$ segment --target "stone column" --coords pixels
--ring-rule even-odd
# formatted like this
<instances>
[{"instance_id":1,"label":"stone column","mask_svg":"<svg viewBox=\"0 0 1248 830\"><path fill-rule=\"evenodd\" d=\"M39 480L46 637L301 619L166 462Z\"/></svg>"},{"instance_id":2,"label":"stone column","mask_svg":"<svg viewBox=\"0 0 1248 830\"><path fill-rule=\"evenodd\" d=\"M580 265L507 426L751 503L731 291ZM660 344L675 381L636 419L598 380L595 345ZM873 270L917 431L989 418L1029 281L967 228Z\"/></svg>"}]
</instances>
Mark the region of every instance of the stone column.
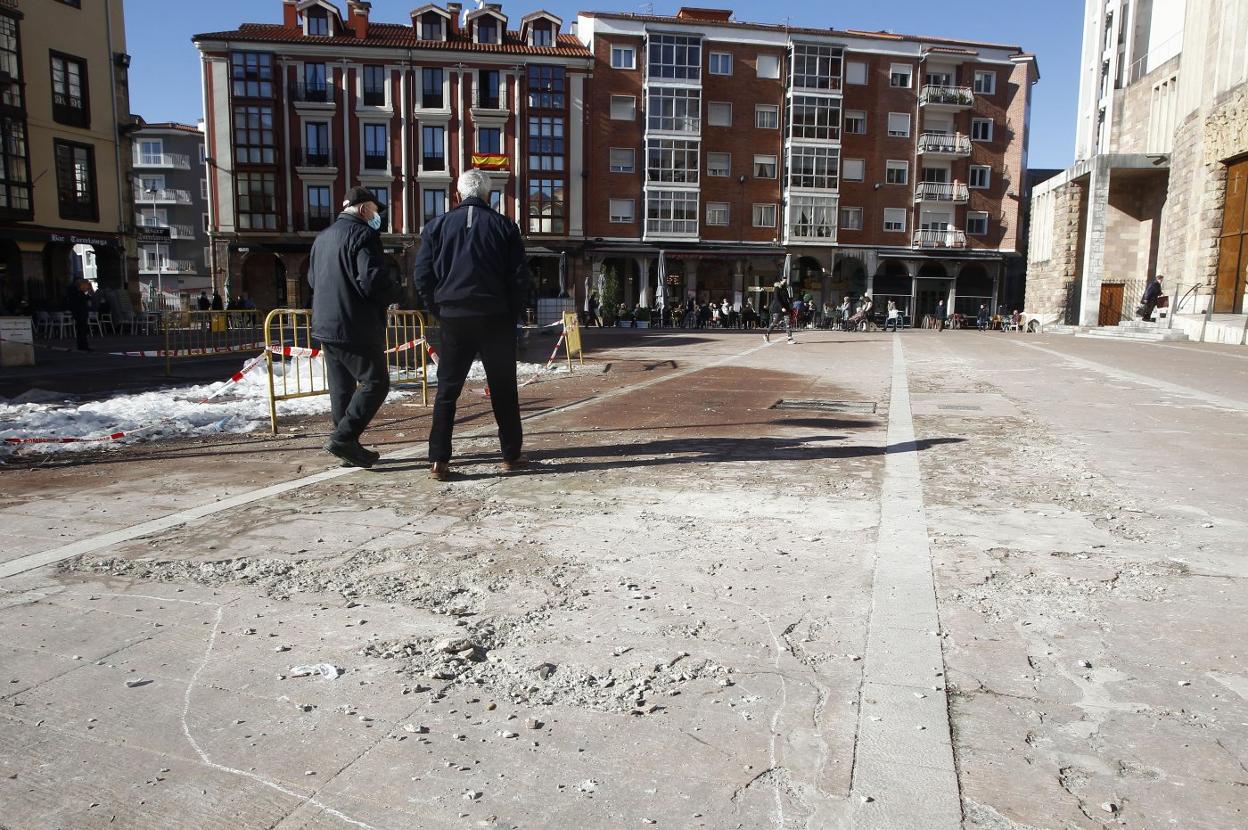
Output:
<instances>
[{"instance_id":1,"label":"stone column","mask_svg":"<svg viewBox=\"0 0 1248 830\"><path fill-rule=\"evenodd\" d=\"M738 259L735 264L735 268L733 276L733 306L739 312L742 306L744 298L744 282L745 260Z\"/></svg>"},{"instance_id":2,"label":"stone column","mask_svg":"<svg viewBox=\"0 0 1248 830\"><path fill-rule=\"evenodd\" d=\"M1079 326L1096 326L1099 322L1100 296L1104 265L1105 238L1108 215L1108 202L1110 183L1110 169L1108 161L1103 155L1094 158L1089 178L1086 226L1083 230L1085 240L1080 296Z\"/></svg>"}]
</instances>

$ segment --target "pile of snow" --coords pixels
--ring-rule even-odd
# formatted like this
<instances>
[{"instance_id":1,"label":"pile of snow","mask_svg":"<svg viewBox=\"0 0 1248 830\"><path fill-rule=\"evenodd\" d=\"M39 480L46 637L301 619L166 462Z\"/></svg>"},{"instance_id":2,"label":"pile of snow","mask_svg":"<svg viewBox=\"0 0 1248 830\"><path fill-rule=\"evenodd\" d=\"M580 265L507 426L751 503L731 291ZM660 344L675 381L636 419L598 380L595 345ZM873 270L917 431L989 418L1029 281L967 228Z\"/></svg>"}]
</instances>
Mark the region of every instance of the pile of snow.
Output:
<instances>
[{"instance_id":1,"label":"pile of snow","mask_svg":"<svg viewBox=\"0 0 1248 830\"><path fill-rule=\"evenodd\" d=\"M99 437L118 432L132 432L159 422L158 426L117 441L61 444L0 445L0 456L20 450L24 453L52 453L96 450L105 446L174 437L207 436L224 433L247 433L268 424L268 381L262 361L228 392L206 403L199 402L224 386L225 382L177 387L81 403L57 393L44 393L0 401L0 439L12 437ZM275 363L275 390L281 395L283 375L289 392L296 391L295 374L301 379L303 391L325 389L323 358L299 358ZM278 416L327 414L331 406L327 394L278 402ZM555 366L548 372L539 364L517 364L517 373L521 380L537 374L567 373L566 367ZM486 373L478 360L470 370L469 381L483 381ZM388 401L403 397L414 391L410 385L391 392Z\"/></svg>"}]
</instances>

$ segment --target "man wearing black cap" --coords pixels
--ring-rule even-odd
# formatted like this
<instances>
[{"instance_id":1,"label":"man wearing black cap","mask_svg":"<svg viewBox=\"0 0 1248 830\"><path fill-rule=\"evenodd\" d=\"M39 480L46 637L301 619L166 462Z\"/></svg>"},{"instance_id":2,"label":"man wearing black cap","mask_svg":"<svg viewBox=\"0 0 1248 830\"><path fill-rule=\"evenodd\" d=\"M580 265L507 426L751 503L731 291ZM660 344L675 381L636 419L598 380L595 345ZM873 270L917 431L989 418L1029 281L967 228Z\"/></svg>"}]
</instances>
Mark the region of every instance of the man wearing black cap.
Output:
<instances>
[{"instance_id":1,"label":"man wearing black cap","mask_svg":"<svg viewBox=\"0 0 1248 830\"><path fill-rule=\"evenodd\" d=\"M380 455L363 447L359 440L389 392L389 375L384 352L387 307L401 297L401 286L390 277L381 249L379 229L381 225L380 208L373 193L359 186L348 192L343 210L331 226L319 234L312 246L307 277L313 293L312 335L322 344L335 429L324 449L350 466L371 467Z\"/></svg>"}]
</instances>

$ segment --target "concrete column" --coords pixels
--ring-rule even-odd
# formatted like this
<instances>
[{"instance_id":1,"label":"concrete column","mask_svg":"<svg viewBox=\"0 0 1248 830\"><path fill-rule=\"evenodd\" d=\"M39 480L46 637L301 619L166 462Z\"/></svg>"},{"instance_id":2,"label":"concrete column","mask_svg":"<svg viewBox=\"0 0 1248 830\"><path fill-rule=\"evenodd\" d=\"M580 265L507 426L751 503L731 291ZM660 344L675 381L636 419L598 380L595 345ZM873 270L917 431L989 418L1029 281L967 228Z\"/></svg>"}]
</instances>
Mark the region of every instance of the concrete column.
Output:
<instances>
[{"instance_id":1,"label":"concrete column","mask_svg":"<svg viewBox=\"0 0 1248 830\"><path fill-rule=\"evenodd\" d=\"M638 257L637 262L639 269L639 293L638 306L644 308L650 308L652 300L650 266L650 261L648 257Z\"/></svg>"},{"instance_id":2,"label":"concrete column","mask_svg":"<svg viewBox=\"0 0 1248 830\"><path fill-rule=\"evenodd\" d=\"M689 298L691 291L696 297L697 285L697 278L698 264L697 260L691 259L686 261L685 266L686 279L685 284L685 295L679 298L682 303Z\"/></svg>"},{"instance_id":3,"label":"concrete column","mask_svg":"<svg viewBox=\"0 0 1248 830\"><path fill-rule=\"evenodd\" d=\"M954 311L957 294L957 278L964 264L959 264L954 269L953 279L950 281L947 299L947 315L951 318Z\"/></svg>"},{"instance_id":4,"label":"concrete column","mask_svg":"<svg viewBox=\"0 0 1248 830\"><path fill-rule=\"evenodd\" d=\"M1088 201L1086 225L1083 231L1085 241L1080 294L1081 298L1079 317L1079 324L1083 326L1096 326L1099 322L1100 295L1104 268L1105 238L1108 216L1108 202L1110 183L1110 168L1106 157L1096 156L1089 177L1087 196Z\"/></svg>"},{"instance_id":5,"label":"concrete column","mask_svg":"<svg viewBox=\"0 0 1248 830\"><path fill-rule=\"evenodd\" d=\"M733 296L732 300L733 306L738 312L741 309L744 297L744 282L745 260L738 259L735 264L735 268L733 276Z\"/></svg>"}]
</instances>

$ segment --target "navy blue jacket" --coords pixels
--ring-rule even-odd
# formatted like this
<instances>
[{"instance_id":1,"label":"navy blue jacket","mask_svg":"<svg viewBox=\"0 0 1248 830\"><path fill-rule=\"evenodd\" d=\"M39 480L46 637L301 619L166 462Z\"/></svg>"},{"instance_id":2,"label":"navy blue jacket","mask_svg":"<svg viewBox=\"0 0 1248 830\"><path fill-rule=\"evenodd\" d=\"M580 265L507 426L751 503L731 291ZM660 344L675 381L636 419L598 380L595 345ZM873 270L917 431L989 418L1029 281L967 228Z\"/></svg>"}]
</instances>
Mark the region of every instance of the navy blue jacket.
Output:
<instances>
[{"instance_id":1,"label":"navy blue jacket","mask_svg":"<svg viewBox=\"0 0 1248 830\"><path fill-rule=\"evenodd\" d=\"M468 197L454 209L425 225L415 267L416 289L423 305L436 315L453 317L503 315L519 318L526 305L530 278L519 229L516 224L477 197Z\"/></svg>"},{"instance_id":2,"label":"navy blue jacket","mask_svg":"<svg viewBox=\"0 0 1248 830\"><path fill-rule=\"evenodd\" d=\"M354 214L342 213L331 226L319 234L312 245L307 279L313 292L312 317L312 335L321 342L367 347L384 345L387 307L401 298L402 286L391 277L382 252L379 234L371 229L366 222Z\"/></svg>"},{"instance_id":3,"label":"navy blue jacket","mask_svg":"<svg viewBox=\"0 0 1248 830\"><path fill-rule=\"evenodd\" d=\"M787 286L781 286L774 289L769 307L770 312L773 314L787 313L790 305L790 298Z\"/></svg>"}]
</instances>

